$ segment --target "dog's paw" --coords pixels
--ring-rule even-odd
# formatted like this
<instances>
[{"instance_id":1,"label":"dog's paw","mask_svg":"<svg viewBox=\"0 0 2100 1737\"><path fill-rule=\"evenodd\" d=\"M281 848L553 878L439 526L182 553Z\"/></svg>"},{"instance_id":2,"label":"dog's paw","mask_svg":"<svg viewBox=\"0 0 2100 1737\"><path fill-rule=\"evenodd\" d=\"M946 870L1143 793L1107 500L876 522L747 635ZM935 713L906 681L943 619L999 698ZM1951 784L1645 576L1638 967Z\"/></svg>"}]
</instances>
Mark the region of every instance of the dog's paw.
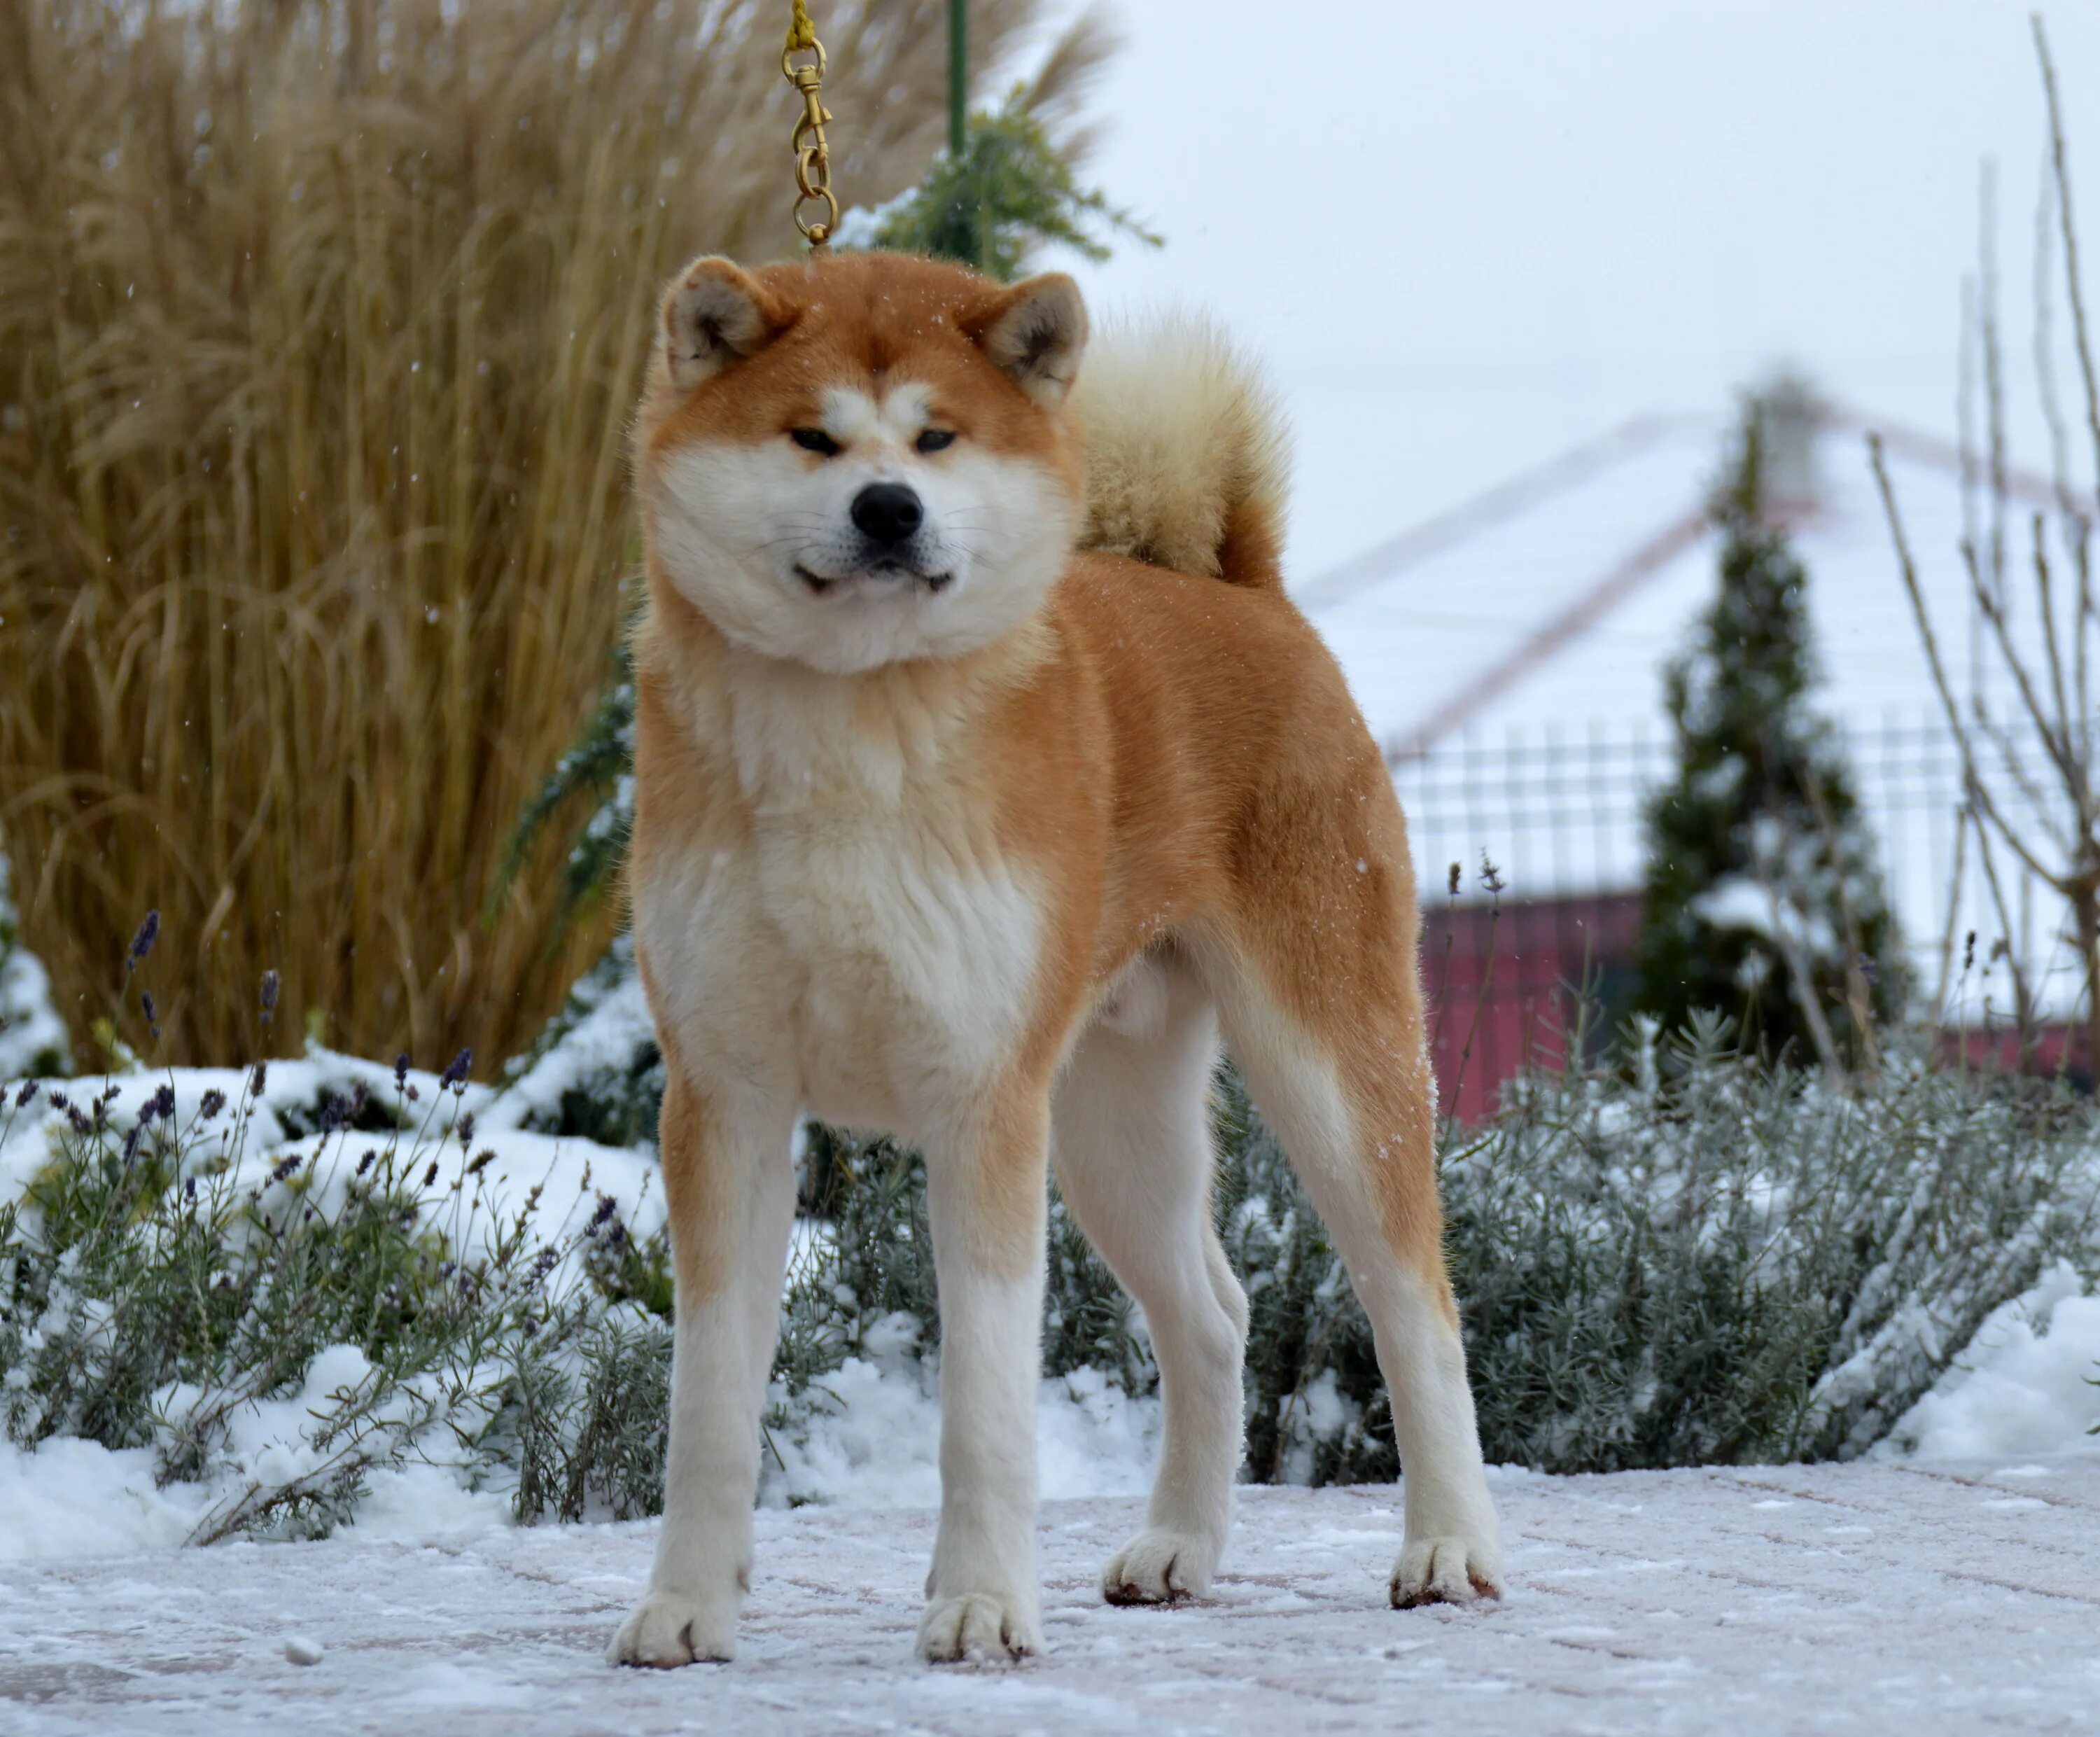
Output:
<instances>
[{"instance_id":1,"label":"dog's paw","mask_svg":"<svg viewBox=\"0 0 2100 1737\"><path fill-rule=\"evenodd\" d=\"M1217 1544L1194 1535L1158 1527L1147 1527L1112 1556L1101 1576L1104 1599L1113 1604L1171 1603L1185 1598L1202 1597L1208 1592L1220 1550Z\"/></svg>"},{"instance_id":2,"label":"dog's paw","mask_svg":"<svg viewBox=\"0 0 2100 1737\"><path fill-rule=\"evenodd\" d=\"M924 1614L918 1630L917 1649L928 1663L1005 1663L1032 1656L1041 1650L1039 1627L1033 1601L986 1591L931 1598Z\"/></svg>"},{"instance_id":3,"label":"dog's paw","mask_svg":"<svg viewBox=\"0 0 2100 1737\"><path fill-rule=\"evenodd\" d=\"M609 1664L667 1669L699 1662L727 1662L735 1656L736 1614L735 1601L712 1601L673 1591L651 1591L627 1615L607 1651Z\"/></svg>"},{"instance_id":4,"label":"dog's paw","mask_svg":"<svg viewBox=\"0 0 2100 1737\"><path fill-rule=\"evenodd\" d=\"M1409 1608L1435 1602L1463 1605L1502 1598L1503 1588L1500 1564L1493 1549L1452 1535L1410 1540L1405 1545L1390 1580L1389 1592L1394 1608Z\"/></svg>"}]
</instances>

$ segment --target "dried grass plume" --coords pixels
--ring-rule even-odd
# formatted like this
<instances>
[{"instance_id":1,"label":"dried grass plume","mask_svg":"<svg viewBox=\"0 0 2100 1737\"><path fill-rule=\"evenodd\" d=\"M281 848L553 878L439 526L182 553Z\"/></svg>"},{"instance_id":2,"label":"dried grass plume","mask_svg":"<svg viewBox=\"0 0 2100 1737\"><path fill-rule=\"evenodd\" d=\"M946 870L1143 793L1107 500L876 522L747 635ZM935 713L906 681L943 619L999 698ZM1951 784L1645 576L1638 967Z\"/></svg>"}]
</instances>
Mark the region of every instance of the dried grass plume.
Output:
<instances>
[{"instance_id":1,"label":"dried grass plume","mask_svg":"<svg viewBox=\"0 0 2100 1737\"><path fill-rule=\"evenodd\" d=\"M282 969L285 1034L320 1019L329 1041L367 1050L514 1052L603 940L605 922L552 942L559 863L529 864L484 926L491 878L523 798L572 739L605 678L632 550L623 439L664 276L699 250L763 259L788 250L789 109L772 8L704 0L238 0L183 8L115 0L11 0L0 9L0 834L15 862L24 941L47 962L77 1036L106 1008L112 966L142 909L165 911L161 1021L174 1058L223 1059L252 1041L252 1010L199 988ZM857 202L885 199L920 177L943 139L942 0L827 0L823 18L839 186ZM1010 50L1039 0L976 0L972 44L986 66Z\"/></svg>"}]
</instances>

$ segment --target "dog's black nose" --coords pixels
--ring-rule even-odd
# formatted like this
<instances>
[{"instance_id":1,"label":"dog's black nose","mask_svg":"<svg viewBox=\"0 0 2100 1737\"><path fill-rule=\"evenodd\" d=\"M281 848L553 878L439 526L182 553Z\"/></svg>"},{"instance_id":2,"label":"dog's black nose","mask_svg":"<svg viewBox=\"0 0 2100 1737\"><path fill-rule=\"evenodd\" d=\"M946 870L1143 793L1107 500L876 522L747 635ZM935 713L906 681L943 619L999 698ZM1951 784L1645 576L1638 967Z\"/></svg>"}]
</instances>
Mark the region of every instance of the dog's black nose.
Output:
<instances>
[{"instance_id":1,"label":"dog's black nose","mask_svg":"<svg viewBox=\"0 0 2100 1737\"><path fill-rule=\"evenodd\" d=\"M923 506L918 494L907 485L884 482L868 484L854 498L850 510L851 521L872 541L889 546L904 542L919 529L924 517Z\"/></svg>"}]
</instances>

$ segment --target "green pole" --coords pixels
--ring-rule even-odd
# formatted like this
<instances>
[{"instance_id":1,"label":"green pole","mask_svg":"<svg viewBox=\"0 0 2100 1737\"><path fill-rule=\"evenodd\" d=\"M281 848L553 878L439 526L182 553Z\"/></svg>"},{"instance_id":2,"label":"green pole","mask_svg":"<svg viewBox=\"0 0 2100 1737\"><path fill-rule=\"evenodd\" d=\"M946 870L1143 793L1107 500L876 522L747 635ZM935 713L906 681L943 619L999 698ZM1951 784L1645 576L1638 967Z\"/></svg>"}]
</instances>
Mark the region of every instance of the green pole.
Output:
<instances>
[{"instance_id":1,"label":"green pole","mask_svg":"<svg viewBox=\"0 0 2100 1737\"><path fill-rule=\"evenodd\" d=\"M948 96L949 148L951 157L960 161L964 151L968 70L967 30L967 0L949 0L949 84Z\"/></svg>"}]
</instances>

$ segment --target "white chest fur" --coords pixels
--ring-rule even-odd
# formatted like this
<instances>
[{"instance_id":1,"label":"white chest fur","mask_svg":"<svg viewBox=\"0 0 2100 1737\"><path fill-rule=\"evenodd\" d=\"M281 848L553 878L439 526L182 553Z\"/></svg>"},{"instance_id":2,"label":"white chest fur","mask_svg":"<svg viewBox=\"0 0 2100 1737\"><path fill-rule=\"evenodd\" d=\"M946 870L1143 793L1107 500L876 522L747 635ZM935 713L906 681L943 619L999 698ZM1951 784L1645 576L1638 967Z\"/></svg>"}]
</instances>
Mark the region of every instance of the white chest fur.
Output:
<instances>
[{"instance_id":1,"label":"white chest fur","mask_svg":"<svg viewBox=\"0 0 2100 1737\"><path fill-rule=\"evenodd\" d=\"M750 819L748 835L728 845L697 842L680 875L660 877L637 894L637 927L667 1016L675 1019L692 1066L772 1082L827 1119L915 1134L984 1089L1012 1056L1030 1018L1043 919L1027 872L999 852L992 815L974 802L956 764L955 722L923 704L871 704L858 684L777 666L758 678L733 683L708 719L731 755Z\"/></svg>"}]
</instances>

